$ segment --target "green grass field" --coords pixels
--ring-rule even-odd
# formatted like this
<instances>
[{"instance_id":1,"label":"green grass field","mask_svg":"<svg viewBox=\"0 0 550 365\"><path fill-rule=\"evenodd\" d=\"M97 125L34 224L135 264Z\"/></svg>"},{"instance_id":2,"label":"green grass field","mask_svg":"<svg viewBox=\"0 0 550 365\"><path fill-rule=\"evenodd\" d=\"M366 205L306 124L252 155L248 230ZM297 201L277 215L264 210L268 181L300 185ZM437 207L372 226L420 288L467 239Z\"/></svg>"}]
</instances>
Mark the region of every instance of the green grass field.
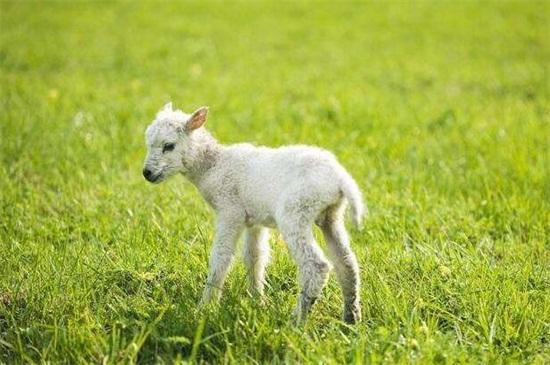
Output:
<instances>
[{"instance_id":1,"label":"green grass field","mask_svg":"<svg viewBox=\"0 0 550 365\"><path fill-rule=\"evenodd\" d=\"M213 363L427 363L450 364L550 363L550 71L550 2L325 3L277 4L241 3L81 3L1 2L0 13L0 363L170 363L174 361ZM160 186L149 185L140 174L145 153L144 130L156 112L169 99L187 112L205 104L210 106L209 130L224 143L248 141L272 146L295 143L315 144L333 151L358 181L371 211L362 231L349 228L361 267L364 321L350 328L339 320L342 302L334 275L303 329L288 325L297 290L296 269L279 235L272 235L273 261L268 270L269 290L263 307L246 294L245 270L238 260L228 280L221 306L199 311L197 307L207 270L207 258L213 234L213 214L193 186L179 176Z\"/></svg>"}]
</instances>

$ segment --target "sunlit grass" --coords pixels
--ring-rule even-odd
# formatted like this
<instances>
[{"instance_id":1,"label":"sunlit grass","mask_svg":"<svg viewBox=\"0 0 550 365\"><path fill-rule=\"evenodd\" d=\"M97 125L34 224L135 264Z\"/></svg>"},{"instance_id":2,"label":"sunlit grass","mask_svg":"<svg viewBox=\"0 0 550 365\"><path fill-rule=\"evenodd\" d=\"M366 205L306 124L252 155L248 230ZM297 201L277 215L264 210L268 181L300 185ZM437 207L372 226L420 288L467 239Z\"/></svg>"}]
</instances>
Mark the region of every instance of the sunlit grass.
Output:
<instances>
[{"instance_id":1,"label":"sunlit grass","mask_svg":"<svg viewBox=\"0 0 550 365\"><path fill-rule=\"evenodd\" d=\"M550 363L550 253L549 249L550 195L549 5L545 2L467 3L317 4L89 3L85 4L1 2L0 7L0 362L139 363L183 361L217 363L291 362L310 363ZM200 311L196 308L207 270L207 258L213 233L212 214L193 187L179 177L161 186L151 186L140 176L144 151L143 131L159 107L169 100L187 111L205 104L210 106L209 128L225 143L248 141L269 145L297 143L315 144L333 151L359 182L371 212L363 231L351 230L354 248L360 260L364 322L351 328L340 322L341 297L333 277L304 329L287 325L297 291L296 270L279 236L272 235L273 262L268 271L267 302L262 306L247 296L244 270L239 262L230 276L221 306Z\"/></svg>"}]
</instances>

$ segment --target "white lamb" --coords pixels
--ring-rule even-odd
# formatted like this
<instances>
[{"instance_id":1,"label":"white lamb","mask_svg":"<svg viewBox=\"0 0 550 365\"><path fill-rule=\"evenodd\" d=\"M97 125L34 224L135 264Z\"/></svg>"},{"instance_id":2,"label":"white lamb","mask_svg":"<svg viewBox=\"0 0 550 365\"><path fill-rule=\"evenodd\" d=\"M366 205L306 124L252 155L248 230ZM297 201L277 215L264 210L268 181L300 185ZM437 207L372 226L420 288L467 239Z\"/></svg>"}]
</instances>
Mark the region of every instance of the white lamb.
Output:
<instances>
[{"instance_id":1,"label":"white lamb","mask_svg":"<svg viewBox=\"0 0 550 365\"><path fill-rule=\"evenodd\" d=\"M248 270L251 291L262 296L265 282L265 270L269 257L268 232L267 227L278 228L299 268L301 291L293 315L298 323L303 322L326 282L331 266L314 239L313 223L320 227L327 242L328 252L343 291L344 303L343 319L350 324L361 319L359 295L359 270L356 258L351 249L343 218L346 202L350 203L354 222L358 227L362 221L363 209L361 193L356 183L330 152L311 146L288 146L277 148L259 147L249 144L221 145L203 128L209 110L203 106L190 115L178 110L173 110L170 102L162 108L146 132L147 155L143 171L144 178L153 183L159 183L180 172L195 185L217 214L216 234L209 262L209 272L201 304L207 304L213 299L218 300L241 233L245 230L244 262Z\"/></svg>"}]
</instances>

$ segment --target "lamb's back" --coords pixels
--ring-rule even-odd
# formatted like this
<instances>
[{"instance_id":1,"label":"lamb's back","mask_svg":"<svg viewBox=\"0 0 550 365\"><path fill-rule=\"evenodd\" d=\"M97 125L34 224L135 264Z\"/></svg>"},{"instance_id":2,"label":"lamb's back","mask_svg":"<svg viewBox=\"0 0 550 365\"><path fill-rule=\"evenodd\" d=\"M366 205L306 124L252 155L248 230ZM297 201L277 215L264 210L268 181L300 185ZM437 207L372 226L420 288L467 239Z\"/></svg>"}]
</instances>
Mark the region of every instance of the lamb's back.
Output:
<instances>
[{"instance_id":1,"label":"lamb's back","mask_svg":"<svg viewBox=\"0 0 550 365\"><path fill-rule=\"evenodd\" d=\"M262 146L257 146L250 144L238 144L227 147L228 160L234 161L231 165L238 166L242 169L242 173L251 176L258 175L266 178L270 180L274 178L278 179L291 178L297 176L304 177L304 175L313 174L318 170L340 166L333 154L328 151L314 146L302 145L292 145L273 148Z\"/></svg>"}]
</instances>

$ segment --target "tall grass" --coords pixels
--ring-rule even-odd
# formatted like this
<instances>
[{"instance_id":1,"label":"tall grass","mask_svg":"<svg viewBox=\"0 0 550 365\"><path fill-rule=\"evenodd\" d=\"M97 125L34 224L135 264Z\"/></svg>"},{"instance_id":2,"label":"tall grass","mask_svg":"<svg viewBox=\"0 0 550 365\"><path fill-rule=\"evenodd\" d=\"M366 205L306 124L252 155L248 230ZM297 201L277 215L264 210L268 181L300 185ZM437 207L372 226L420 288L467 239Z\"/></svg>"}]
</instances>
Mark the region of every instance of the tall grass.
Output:
<instances>
[{"instance_id":1,"label":"tall grass","mask_svg":"<svg viewBox=\"0 0 550 365\"><path fill-rule=\"evenodd\" d=\"M548 363L550 334L550 179L549 6L547 2L297 3L41 3L1 2L0 13L0 362L130 363L134 362L281 363ZM179 177L161 186L148 185L140 175L144 152L143 131L159 107L170 100L186 111L207 103L211 108L209 128L225 143L248 141L272 146L293 143L315 144L333 151L359 182L371 212L362 231L352 230L352 244L360 260L365 321L350 328L339 320L342 302L333 277L304 329L287 324L297 291L296 270L279 235L272 235L273 261L268 270L267 301L263 306L247 296L243 265L236 263L220 306L199 312L197 304L205 277L212 233L212 213L192 186Z\"/></svg>"}]
</instances>

